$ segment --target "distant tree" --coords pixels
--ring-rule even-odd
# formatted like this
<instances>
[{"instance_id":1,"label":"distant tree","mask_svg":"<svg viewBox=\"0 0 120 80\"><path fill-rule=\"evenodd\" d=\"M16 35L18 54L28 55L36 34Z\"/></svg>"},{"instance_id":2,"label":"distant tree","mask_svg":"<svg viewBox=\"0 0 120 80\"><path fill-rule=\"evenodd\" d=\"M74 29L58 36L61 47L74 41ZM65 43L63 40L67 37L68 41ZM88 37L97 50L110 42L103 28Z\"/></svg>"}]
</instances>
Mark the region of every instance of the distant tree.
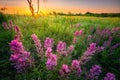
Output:
<instances>
[{"instance_id":1,"label":"distant tree","mask_svg":"<svg viewBox=\"0 0 120 80\"><path fill-rule=\"evenodd\" d=\"M32 0L27 0L28 4L29 4L29 8L32 14L32 16L35 16L34 8L33 7Z\"/></svg>"},{"instance_id":2,"label":"distant tree","mask_svg":"<svg viewBox=\"0 0 120 80\"><path fill-rule=\"evenodd\" d=\"M2 7L0 10L5 13L5 11L8 9L6 7Z\"/></svg>"},{"instance_id":3,"label":"distant tree","mask_svg":"<svg viewBox=\"0 0 120 80\"><path fill-rule=\"evenodd\" d=\"M53 15L57 15L58 14L54 11L53 10Z\"/></svg>"},{"instance_id":4,"label":"distant tree","mask_svg":"<svg viewBox=\"0 0 120 80\"><path fill-rule=\"evenodd\" d=\"M28 4L29 4L29 8L33 16L35 16L35 12L37 16L39 12L39 0L37 0L37 9L36 13L33 7L32 0L27 0ZM43 0L45 2L48 0Z\"/></svg>"}]
</instances>

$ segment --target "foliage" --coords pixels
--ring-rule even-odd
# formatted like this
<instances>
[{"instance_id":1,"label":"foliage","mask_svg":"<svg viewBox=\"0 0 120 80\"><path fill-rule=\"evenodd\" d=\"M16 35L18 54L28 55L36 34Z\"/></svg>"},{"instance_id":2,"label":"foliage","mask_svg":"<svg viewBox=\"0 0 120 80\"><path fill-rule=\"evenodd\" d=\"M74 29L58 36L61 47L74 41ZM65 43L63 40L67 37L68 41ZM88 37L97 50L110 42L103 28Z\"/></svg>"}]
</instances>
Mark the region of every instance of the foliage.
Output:
<instances>
[{"instance_id":1,"label":"foliage","mask_svg":"<svg viewBox=\"0 0 120 80\"><path fill-rule=\"evenodd\" d=\"M60 79L67 80L65 79L71 80L75 79L76 80L84 80L84 78L88 76L85 74L89 74L93 71L97 69L95 64L99 64L96 66L101 66L102 72L102 74L100 70L92 76L98 76L98 75L100 71L99 79L106 79L110 77L119 79L119 73L117 69L119 69L118 67L120 63L117 61L119 57L119 53L120 51L118 47L119 45L120 39L118 38L119 34L120 33L118 29L111 35L113 38L111 42L111 45L104 49L104 51L99 52L99 50L101 50L104 43L105 42L111 40L109 37L105 38L97 37L101 34L97 34L97 30L103 31L104 30L108 30L107 33L110 29L110 32L114 30L116 30L116 28L111 28L114 26L119 26L120 24L118 20L120 19L118 18L113 18L111 23L111 19L107 18L105 19L101 18L98 20L97 18L81 17L76 18L74 17L60 17L62 16L49 17L33 18L29 16L10 16L11 19L13 19L13 22L18 25L19 28L21 28L22 38L14 38L14 34L21 35L20 33L18 34L12 30L5 30L0 24L0 28L2 32L2 35L0 39L0 44L1 50L0 48L1 57L0 64L0 69L2 69L0 76L1 80L11 80L9 79L16 80L40 80L38 79L47 80L62 80ZM23 44L26 51L30 51L32 53L30 54L34 59L34 63L32 67L21 73L17 73L15 68L12 67L15 65L11 65L11 63L9 60L10 56L14 53L10 53L10 49L8 43L9 43L14 39L20 39L19 41ZM98 52L92 54L88 60L85 64L79 64L79 60L81 60L81 56L89 53L92 50L97 50ZM84 32L83 33L77 36L78 40L76 44L73 44L72 41L75 36L74 33L76 30L81 32L81 28ZM73 50L73 46L70 47L71 44L75 46L74 51L71 53L73 54L69 54L63 53ZM94 36L89 42L88 39L88 35ZM36 37L33 35L31 39L30 35L32 34L36 34L38 36L36 41ZM96 27L101 24L101 28L96 28ZM96 26L90 30L91 26L91 25ZM98 39L100 38L100 43L95 40ZM49 52L51 56L46 57ZM77 27L76 25L77 23L81 24ZM107 54L111 51L112 55ZM54 41L54 45L53 43L51 39L51 37ZM80 76L77 75L76 72L80 74ZM54 46L49 46L49 44L51 44ZM91 43L93 42L97 44L92 44ZM89 46L90 43L91 47L87 47ZM68 78L63 78L64 76ZM34 39L34 43L33 41L32 39ZM106 72L110 72L109 74ZM108 26L105 28L103 27ZM90 78L89 75L88 78ZM57 51L55 50L58 49ZM44 54L39 54L42 53ZM61 53L63 54L58 54ZM56 63L57 60L57 65ZM45 47L44 46L45 43Z\"/></svg>"}]
</instances>

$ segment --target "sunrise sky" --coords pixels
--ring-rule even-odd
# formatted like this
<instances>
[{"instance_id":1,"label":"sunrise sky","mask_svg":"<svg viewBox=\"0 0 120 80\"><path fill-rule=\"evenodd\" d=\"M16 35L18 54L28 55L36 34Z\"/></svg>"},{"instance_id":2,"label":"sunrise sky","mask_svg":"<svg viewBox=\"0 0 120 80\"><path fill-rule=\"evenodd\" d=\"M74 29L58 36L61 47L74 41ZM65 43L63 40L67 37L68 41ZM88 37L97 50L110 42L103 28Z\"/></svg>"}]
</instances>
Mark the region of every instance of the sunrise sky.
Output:
<instances>
[{"instance_id":1,"label":"sunrise sky","mask_svg":"<svg viewBox=\"0 0 120 80\"><path fill-rule=\"evenodd\" d=\"M40 0L40 11L48 13L53 11L60 12L64 12L66 13L70 11L70 12L75 13L83 13L87 12L100 13L120 13L120 0ZM0 8L4 7L8 8L7 9L5 13L16 14L16 13L19 14L30 14L29 7L27 1L28 0L0 0ZM33 0L34 9L36 10L36 4L37 2L36 1L38 0Z\"/></svg>"}]
</instances>

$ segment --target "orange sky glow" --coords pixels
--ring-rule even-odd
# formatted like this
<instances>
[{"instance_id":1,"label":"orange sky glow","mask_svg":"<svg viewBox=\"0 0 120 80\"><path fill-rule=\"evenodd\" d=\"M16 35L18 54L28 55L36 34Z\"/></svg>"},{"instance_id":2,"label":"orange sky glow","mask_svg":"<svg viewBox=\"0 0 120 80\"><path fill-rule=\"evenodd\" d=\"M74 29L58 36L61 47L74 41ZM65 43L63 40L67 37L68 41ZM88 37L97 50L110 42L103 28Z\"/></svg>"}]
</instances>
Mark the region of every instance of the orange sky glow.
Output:
<instances>
[{"instance_id":1,"label":"orange sky glow","mask_svg":"<svg viewBox=\"0 0 120 80\"><path fill-rule=\"evenodd\" d=\"M120 0L88 0L90 1L86 0L48 0L45 2L42 0L40 0L40 12L45 13L49 13L54 11L56 12L60 12L69 13L67 12L76 13L84 13L88 12L99 13L120 13L120 8L119 6ZM11 14L31 14L29 8L29 4L28 6L27 0L0 0L0 8L6 7L8 9L5 11L4 12L8 14L8 13ZM36 10L37 4L36 5L37 1L36 3L37 0L33 0L34 9Z\"/></svg>"}]
</instances>

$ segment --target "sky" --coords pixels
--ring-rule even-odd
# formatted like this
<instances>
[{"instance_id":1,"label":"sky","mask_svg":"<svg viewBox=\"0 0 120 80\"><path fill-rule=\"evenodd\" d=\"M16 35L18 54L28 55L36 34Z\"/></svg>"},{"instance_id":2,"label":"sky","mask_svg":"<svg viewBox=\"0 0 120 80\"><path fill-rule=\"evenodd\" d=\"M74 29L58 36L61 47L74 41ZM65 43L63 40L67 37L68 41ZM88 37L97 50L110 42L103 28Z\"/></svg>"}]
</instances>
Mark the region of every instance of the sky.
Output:
<instances>
[{"instance_id":1,"label":"sky","mask_svg":"<svg viewBox=\"0 0 120 80\"><path fill-rule=\"evenodd\" d=\"M69 13L67 12L78 13L84 13L88 12L99 13L120 13L120 0L40 0L40 11L43 12L48 13L53 11L60 12ZM27 0L0 0L0 8L2 7L6 7L7 9L5 13L18 14L28 14L30 13L29 8L29 4L28 6ZM32 0L33 2L34 9L37 10L37 0Z\"/></svg>"}]
</instances>

